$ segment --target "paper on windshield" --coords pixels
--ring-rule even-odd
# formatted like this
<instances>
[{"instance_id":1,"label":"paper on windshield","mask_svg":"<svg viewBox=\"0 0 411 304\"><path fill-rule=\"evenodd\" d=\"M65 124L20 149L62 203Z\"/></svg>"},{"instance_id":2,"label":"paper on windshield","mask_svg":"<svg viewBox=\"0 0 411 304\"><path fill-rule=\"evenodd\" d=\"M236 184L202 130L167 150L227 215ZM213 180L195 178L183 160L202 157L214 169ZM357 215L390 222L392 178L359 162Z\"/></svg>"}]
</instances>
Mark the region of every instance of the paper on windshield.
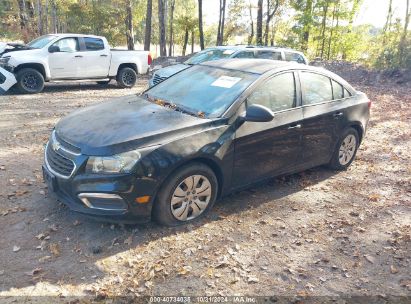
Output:
<instances>
[{"instance_id":1,"label":"paper on windshield","mask_svg":"<svg viewBox=\"0 0 411 304\"><path fill-rule=\"evenodd\" d=\"M225 88L230 88L234 86L237 83L242 80L242 78L236 77L225 76L221 76L210 85L213 86Z\"/></svg>"}]
</instances>

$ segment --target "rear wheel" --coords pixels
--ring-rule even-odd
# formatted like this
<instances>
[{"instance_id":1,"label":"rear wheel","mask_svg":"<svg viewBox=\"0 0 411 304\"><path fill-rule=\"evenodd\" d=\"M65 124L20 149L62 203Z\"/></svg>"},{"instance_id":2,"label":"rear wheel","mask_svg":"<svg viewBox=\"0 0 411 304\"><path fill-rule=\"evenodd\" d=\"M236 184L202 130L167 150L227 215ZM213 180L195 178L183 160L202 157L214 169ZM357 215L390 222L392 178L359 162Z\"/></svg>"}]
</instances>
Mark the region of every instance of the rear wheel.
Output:
<instances>
[{"instance_id":1,"label":"rear wheel","mask_svg":"<svg viewBox=\"0 0 411 304\"><path fill-rule=\"evenodd\" d=\"M218 185L217 179L213 171L206 165L199 163L193 163L179 169L170 177L164 183L159 192L154 208L154 217L159 223L168 226L175 226L184 224L198 219L208 212L212 207L217 197Z\"/></svg>"},{"instance_id":2,"label":"rear wheel","mask_svg":"<svg viewBox=\"0 0 411 304\"><path fill-rule=\"evenodd\" d=\"M44 78L42 74L38 71L34 69L30 68L26 68L19 71L18 71L16 76L17 82L16 86L19 92L25 94L33 94L38 93L42 91L44 87Z\"/></svg>"},{"instance_id":3,"label":"rear wheel","mask_svg":"<svg viewBox=\"0 0 411 304\"><path fill-rule=\"evenodd\" d=\"M117 81L118 85L122 88L131 88L136 84L137 80L137 75L136 71L131 68L127 67L123 68L118 72L117 78Z\"/></svg>"},{"instance_id":4,"label":"rear wheel","mask_svg":"<svg viewBox=\"0 0 411 304\"><path fill-rule=\"evenodd\" d=\"M355 157L357 150L359 146L359 138L358 133L354 128L349 128L344 131L337 145L337 147L334 153L331 161L329 165L332 169L339 170L343 170L349 167L353 161Z\"/></svg>"}]
</instances>

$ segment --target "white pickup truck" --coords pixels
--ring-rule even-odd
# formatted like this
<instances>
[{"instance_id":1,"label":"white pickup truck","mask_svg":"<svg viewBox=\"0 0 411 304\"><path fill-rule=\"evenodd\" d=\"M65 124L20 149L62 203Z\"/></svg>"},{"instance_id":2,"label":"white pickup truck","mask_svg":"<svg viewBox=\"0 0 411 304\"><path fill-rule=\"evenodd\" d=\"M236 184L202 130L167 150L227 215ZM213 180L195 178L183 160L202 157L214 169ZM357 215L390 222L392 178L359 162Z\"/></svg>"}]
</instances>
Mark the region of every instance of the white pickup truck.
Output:
<instances>
[{"instance_id":1,"label":"white pickup truck","mask_svg":"<svg viewBox=\"0 0 411 304\"><path fill-rule=\"evenodd\" d=\"M38 38L25 45L0 43L0 67L14 74L17 80L17 87L21 93L38 93L43 90L45 82L84 80L91 80L103 85L108 83L111 79L115 79L120 87L127 88L133 87L137 80L137 74L147 74L152 60L148 51L111 50L105 37L75 34L50 34Z\"/></svg>"}]
</instances>

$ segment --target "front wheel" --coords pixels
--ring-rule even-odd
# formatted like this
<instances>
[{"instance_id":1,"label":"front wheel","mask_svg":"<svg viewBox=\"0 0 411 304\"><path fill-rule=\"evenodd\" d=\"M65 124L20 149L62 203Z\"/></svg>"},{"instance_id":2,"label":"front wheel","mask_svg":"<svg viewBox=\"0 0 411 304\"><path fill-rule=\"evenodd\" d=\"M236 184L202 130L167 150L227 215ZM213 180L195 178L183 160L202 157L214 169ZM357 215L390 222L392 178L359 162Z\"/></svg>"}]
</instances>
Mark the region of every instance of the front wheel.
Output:
<instances>
[{"instance_id":1,"label":"front wheel","mask_svg":"<svg viewBox=\"0 0 411 304\"><path fill-rule=\"evenodd\" d=\"M359 146L359 136L357 131L353 128L349 128L344 131L340 139L334 152L333 156L329 165L332 169L339 170L344 170L350 166L354 159Z\"/></svg>"},{"instance_id":2,"label":"front wheel","mask_svg":"<svg viewBox=\"0 0 411 304\"><path fill-rule=\"evenodd\" d=\"M217 197L218 187L218 181L213 171L206 165L199 163L192 163L181 168L169 177L161 188L154 206L154 217L159 223L168 226L175 226L184 224L196 220L208 212L212 207Z\"/></svg>"},{"instance_id":3,"label":"front wheel","mask_svg":"<svg viewBox=\"0 0 411 304\"><path fill-rule=\"evenodd\" d=\"M26 68L19 71L18 71L16 76L17 82L16 86L19 92L25 94L34 94L38 93L42 91L44 87L44 78L42 74L38 71L34 69L30 68Z\"/></svg>"},{"instance_id":4,"label":"front wheel","mask_svg":"<svg viewBox=\"0 0 411 304\"><path fill-rule=\"evenodd\" d=\"M131 88L136 84L137 80L137 74L135 70L131 68L127 67L125 68L123 68L118 72L117 79L116 78L118 85L122 88Z\"/></svg>"}]
</instances>

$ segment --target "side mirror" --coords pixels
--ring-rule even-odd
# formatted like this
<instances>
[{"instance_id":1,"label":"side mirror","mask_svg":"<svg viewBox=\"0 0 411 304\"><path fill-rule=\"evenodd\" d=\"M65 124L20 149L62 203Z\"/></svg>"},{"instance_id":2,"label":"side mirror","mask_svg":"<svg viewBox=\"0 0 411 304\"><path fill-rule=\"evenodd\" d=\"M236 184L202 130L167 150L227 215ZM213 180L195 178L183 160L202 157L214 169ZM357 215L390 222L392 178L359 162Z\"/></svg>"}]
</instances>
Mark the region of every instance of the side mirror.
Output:
<instances>
[{"instance_id":1,"label":"side mirror","mask_svg":"<svg viewBox=\"0 0 411 304\"><path fill-rule=\"evenodd\" d=\"M60 47L58 46L53 45L51 46L50 46L48 50L50 52L48 53L53 53L60 52Z\"/></svg>"},{"instance_id":2,"label":"side mirror","mask_svg":"<svg viewBox=\"0 0 411 304\"><path fill-rule=\"evenodd\" d=\"M256 104L255 104L248 106L248 107L245 113L242 117L243 117L244 121L257 122L269 122L273 120L274 116L273 112L271 110L264 106Z\"/></svg>"}]
</instances>

